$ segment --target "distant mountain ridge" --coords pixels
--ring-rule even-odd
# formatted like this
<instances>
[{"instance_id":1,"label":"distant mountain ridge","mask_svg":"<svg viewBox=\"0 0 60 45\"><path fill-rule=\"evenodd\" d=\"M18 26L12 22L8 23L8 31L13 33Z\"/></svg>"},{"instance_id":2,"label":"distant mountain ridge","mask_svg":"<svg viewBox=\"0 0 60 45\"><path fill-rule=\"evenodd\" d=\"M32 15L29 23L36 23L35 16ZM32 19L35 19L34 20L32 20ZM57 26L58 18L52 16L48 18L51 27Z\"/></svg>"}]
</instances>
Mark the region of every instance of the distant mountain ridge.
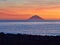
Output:
<instances>
[{"instance_id":1,"label":"distant mountain ridge","mask_svg":"<svg viewBox=\"0 0 60 45\"><path fill-rule=\"evenodd\" d=\"M29 20L45 20L41 17L36 15L33 16L28 19Z\"/></svg>"}]
</instances>

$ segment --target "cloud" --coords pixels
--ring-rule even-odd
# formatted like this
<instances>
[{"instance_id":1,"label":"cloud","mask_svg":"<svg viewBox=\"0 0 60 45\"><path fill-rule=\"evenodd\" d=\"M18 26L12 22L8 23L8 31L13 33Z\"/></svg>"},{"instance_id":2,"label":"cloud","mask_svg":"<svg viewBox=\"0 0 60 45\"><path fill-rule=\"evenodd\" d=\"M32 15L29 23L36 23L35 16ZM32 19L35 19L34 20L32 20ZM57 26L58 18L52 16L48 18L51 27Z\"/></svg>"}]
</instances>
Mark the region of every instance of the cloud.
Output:
<instances>
[{"instance_id":1,"label":"cloud","mask_svg":"<svg viewBox=\"0 0 60 45\"><path fill-rule=\"evenodd\" d=\"M36 7L45 7L43 8L47 7L51 7L49 6L53 7L60 6L60 0L0 0L0 8L11 7L19 7L17 8L23 7L21 8L26 7L32 8L31 7L33 8Z\"/></svg>"},{"instance_id":2,"label":"cloud","mask_svg":"<svg viewBox=\"0 0 60 45\"><path fill-rule=\"evenodd\" d=\"M6 0L0 0L1 1L8 1Z\"/></svg>"},{"instance_id":3,"label":"cloud","mask_svg":"<svg viewBox=\"0 0 60 45\"><path fill-rule=\"evenodd\" d=\"M41 5L42 4L47 4L45 5L50 4L60 4L60 0L0 0L0 2L3 1L1 2L7 3L7 2L10 3L14 3L21 4L25 3L32 4L37 4ZM4 1L5 1L6 2L4 2Z\"/></svg>"}]
</instances>

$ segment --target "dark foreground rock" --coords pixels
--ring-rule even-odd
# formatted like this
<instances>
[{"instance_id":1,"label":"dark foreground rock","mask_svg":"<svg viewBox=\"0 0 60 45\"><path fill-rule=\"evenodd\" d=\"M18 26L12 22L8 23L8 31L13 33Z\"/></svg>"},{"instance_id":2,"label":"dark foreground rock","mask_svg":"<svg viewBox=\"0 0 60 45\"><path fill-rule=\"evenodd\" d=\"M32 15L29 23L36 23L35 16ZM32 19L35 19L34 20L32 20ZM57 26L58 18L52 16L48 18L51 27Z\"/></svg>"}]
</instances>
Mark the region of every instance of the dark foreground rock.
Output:
<instances>
[{"instance_id":1,"label":"dark foreground rock","mask_svg":"<svg viewBox=\"0 0 60 45\"><path fill-rule=\"evenodd\" d=\"M0 45L60 45L60 36L46 36L36 35L32 35L20 34L10 34L6 33L8 34L0 33Z\"/></svg>"}]
</instances>

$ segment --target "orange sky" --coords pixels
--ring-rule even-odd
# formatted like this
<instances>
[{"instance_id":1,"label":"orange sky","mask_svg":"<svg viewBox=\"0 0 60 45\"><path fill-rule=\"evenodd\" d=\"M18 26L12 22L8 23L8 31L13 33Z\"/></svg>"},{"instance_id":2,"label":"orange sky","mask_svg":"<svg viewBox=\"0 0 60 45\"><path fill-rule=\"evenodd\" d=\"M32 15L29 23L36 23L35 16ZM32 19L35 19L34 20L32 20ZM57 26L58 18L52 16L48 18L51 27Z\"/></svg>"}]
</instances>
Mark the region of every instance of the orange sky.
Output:
<instances>
[{"instance_id":1,"label":"orange sky","mask_svg":"<svg viewBox=\"0 0 60 45\"><path fill-rule=\"evenodd\" d=\"M0 20L24 20L30 18L31 16L36 15L40 16L40 17L44 18L45 20L60 20L60 5L57 4L53 4L53 5L51 3L48 5L43 3L40 5L35 2L33 3L32 0L31 0L31 2L28 3L22 2L22 3L17 3L16 5L15 2L13 1L14 3L11 4L11 2L8 2L8 4L7 3L4 3L4 4L2 3L0 4ZM16 2L17 0L15 0ZM27 1L27 0L26 1ZM50 0L49 1L50 1ZM3 2L3 1L2 1ZM43 2L44 2L44 1ZM45 1L46 2L46 1ZM31 4L32 3L32 4Z\"/></svg>"},{"instance_id":2,"label":"orange sky","mask_svg":"<svg viewBox=\"0 0 60 45\"><path fill-rule=\"evenodd\" d=\"M43 8L39 9L40 8L35 9L31 8L32 9L28 9L24 8L26 9L13 8L9 8L7 9L1 9L0 12L0 19L2 20L6 19L13 20L22 20L27 19L34 15L36 15L40 16L45 19L48 20L53 20L51 19L58 20L60 19L60 9L58 8L46 8L48 9Z\"/></svg>"}]
</instances>

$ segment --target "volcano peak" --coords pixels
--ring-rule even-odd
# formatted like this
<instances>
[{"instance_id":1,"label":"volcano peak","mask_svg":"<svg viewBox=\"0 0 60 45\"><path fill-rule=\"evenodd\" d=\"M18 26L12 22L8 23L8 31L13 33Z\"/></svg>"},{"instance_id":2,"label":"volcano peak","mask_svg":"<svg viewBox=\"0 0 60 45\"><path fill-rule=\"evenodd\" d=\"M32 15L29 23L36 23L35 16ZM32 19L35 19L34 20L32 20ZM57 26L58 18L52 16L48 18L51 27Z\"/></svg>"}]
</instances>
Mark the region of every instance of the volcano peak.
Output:
<instances>
[{"instance_id":1,"label":"volcano peak","mask_svg":"<svg viewBox=\"0 0 60 45\"><path fill-rule=\"evenodd\" d=\"M30 16L29 20L45 20L43 18L37 15L35 15L31 17Z\"/></svg>"}]
</instances>

